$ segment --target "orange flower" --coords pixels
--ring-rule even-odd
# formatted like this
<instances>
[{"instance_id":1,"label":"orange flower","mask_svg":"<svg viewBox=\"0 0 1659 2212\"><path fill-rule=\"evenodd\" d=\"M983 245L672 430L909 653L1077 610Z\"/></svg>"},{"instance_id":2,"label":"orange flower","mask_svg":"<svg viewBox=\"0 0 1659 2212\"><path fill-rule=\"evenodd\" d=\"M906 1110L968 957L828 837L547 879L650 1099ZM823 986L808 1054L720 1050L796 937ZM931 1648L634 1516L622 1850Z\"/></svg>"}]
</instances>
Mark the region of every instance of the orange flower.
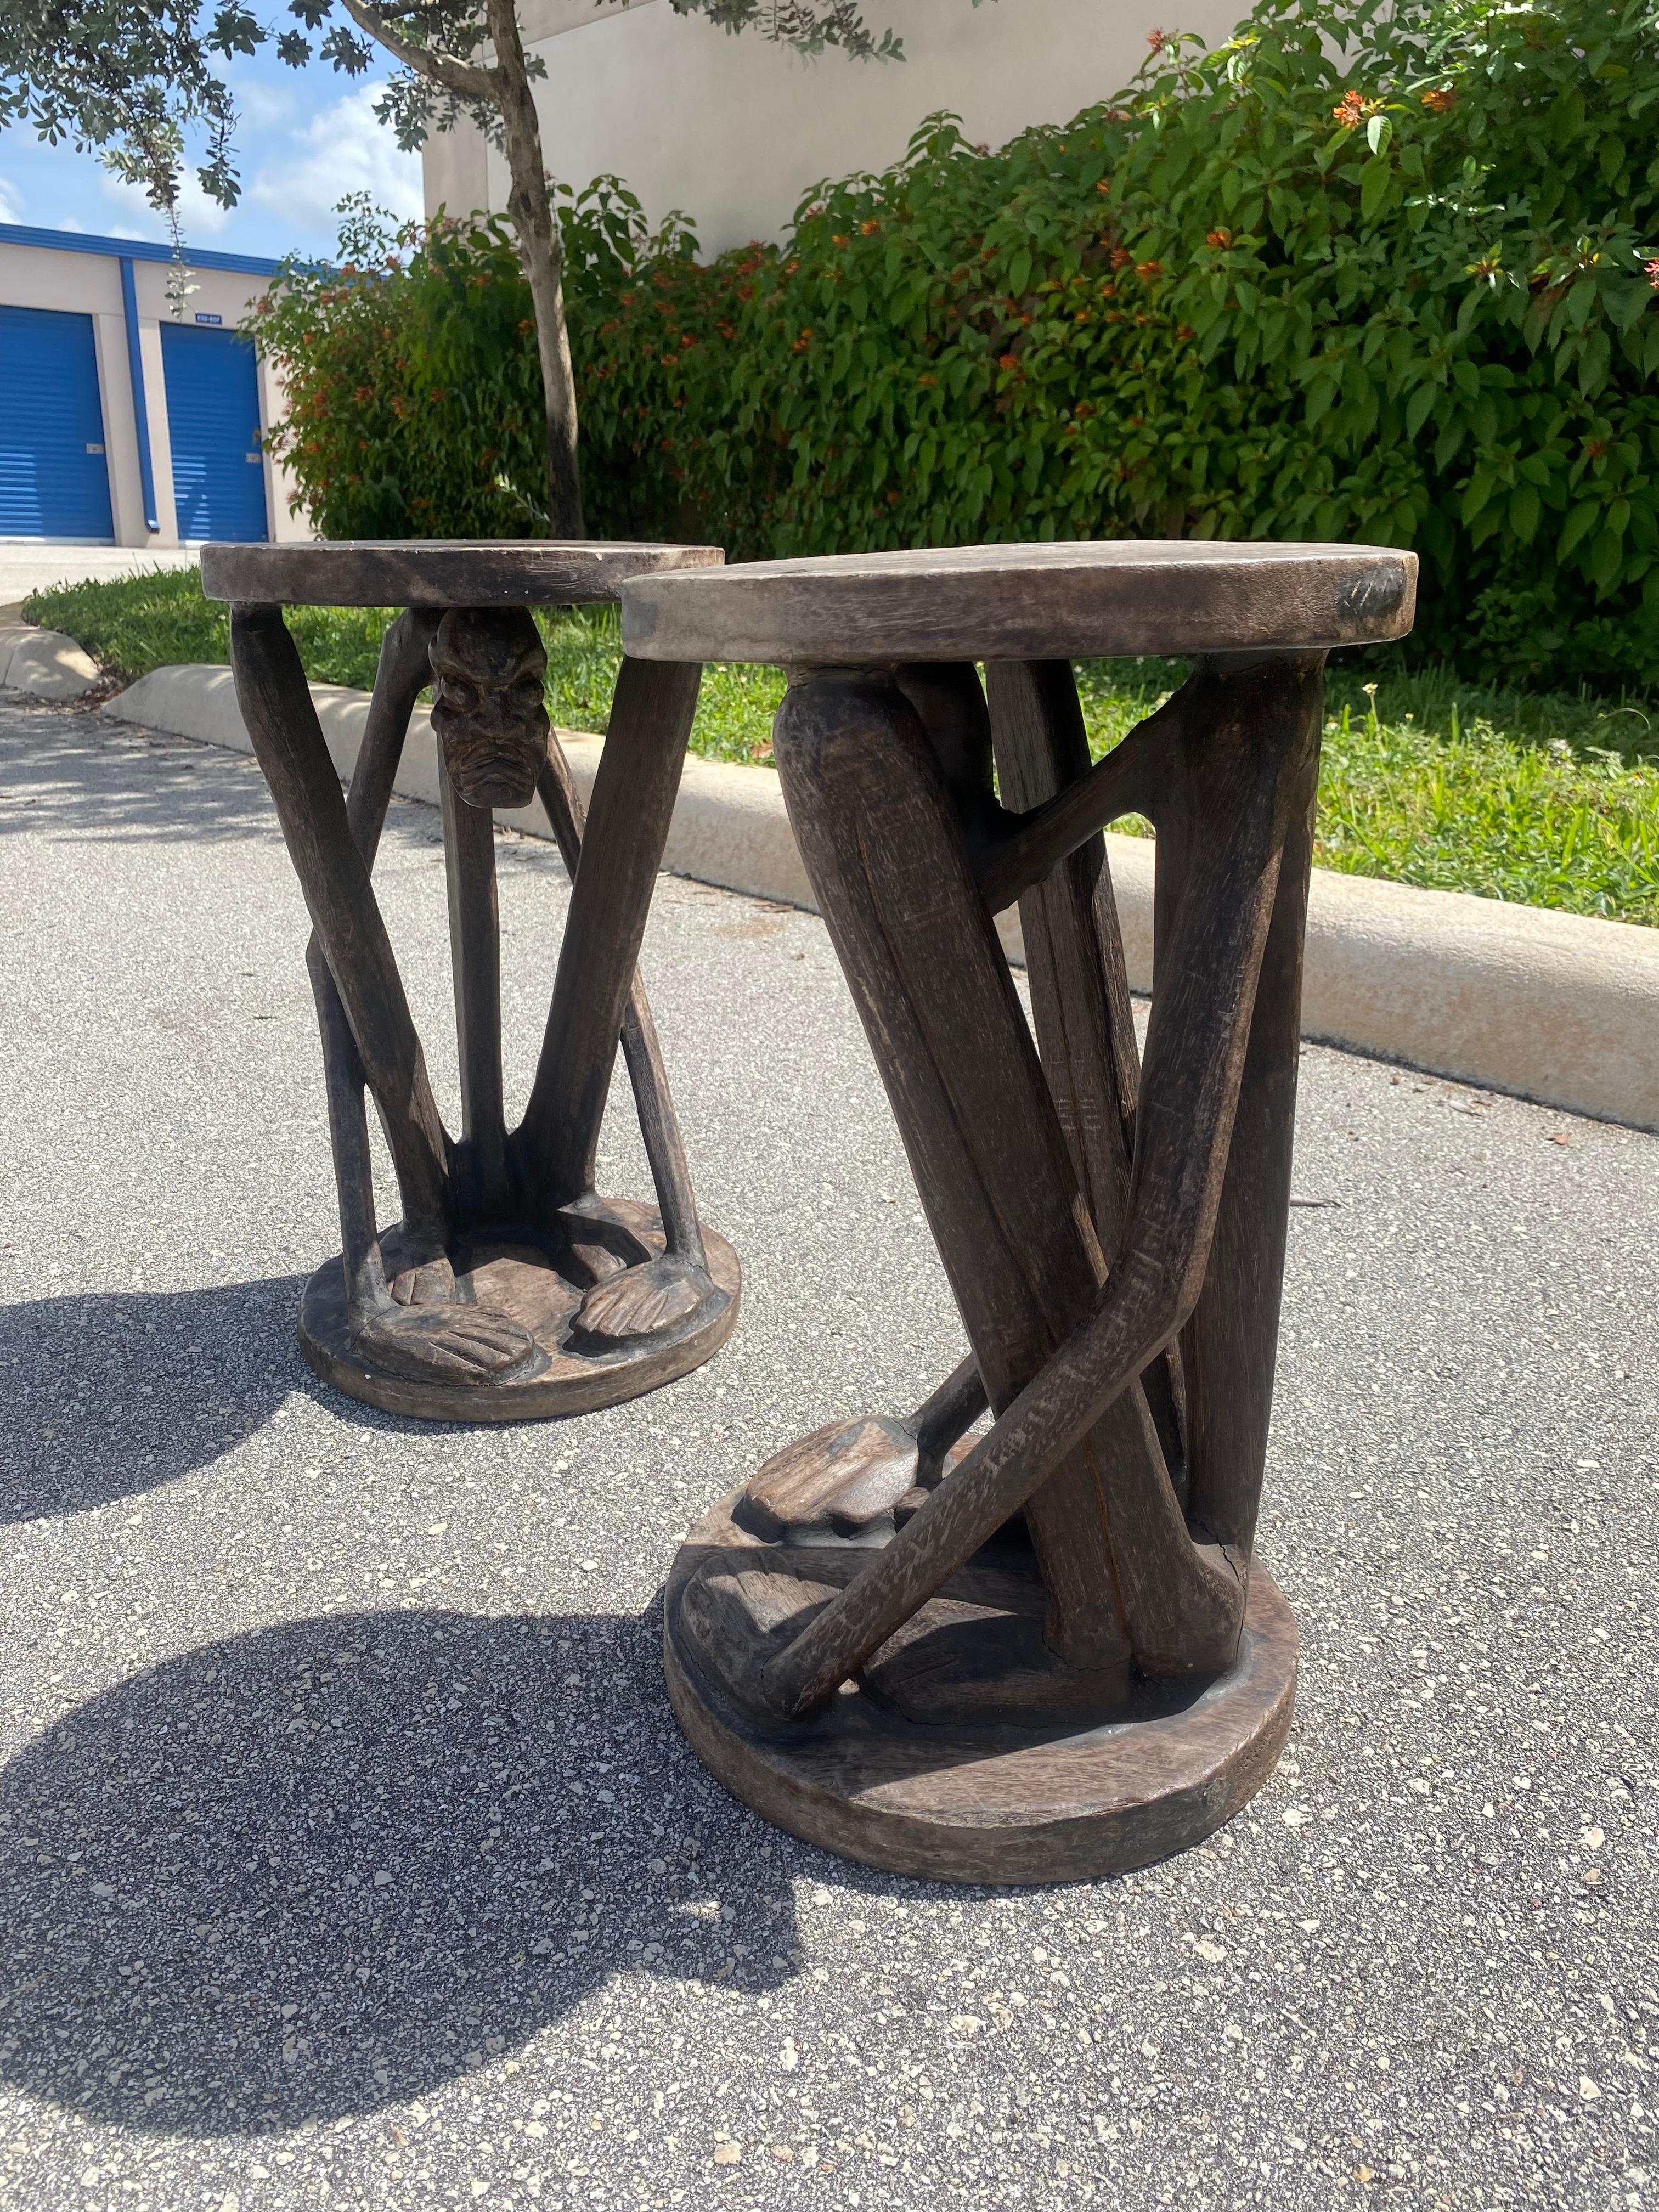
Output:
<instances>
[{"instance_id":1,"label":"orange flower","mask_svg":"<svg viewBox=\"0 0 1659 2212\"><path fill-rule=\"evenodd\" d=\"M1110 257L1110 265L1115 270L1120 270L1133 264L1133 257L1130 252L1122 246L1113 248Z\"/></svg>"},{"instance_id":2,"label":"orange flower","mask_svg":"<svg viewBox=\"0 0 1659 2212\"><path fill-rule=\"evenodd\" d=\"M1656 291L1659 291L1659 256L1644 264L1644 272L1647 276L1650 285Z\"/></svg>"},{"instance_id":3,"label":"orange flower","mask_svg":"<svg viewBox=\"0 0 1659 2212\"><path fill-rule=\"evenodd\" d=\"M837 247L845 248L850 243L848 235L836 234L832 235L832 243Z\"/></svg>"},{"instance_id":4,"label":"orange flower","mask_svg":"<svg viewBox=\"0 0 1659 2212\"><path fill-rule=\"evenodd\" d=\"M1149 259L1136 264L1136 274L1145 281L1163 274L1163 264L1158 259Z\"/></svg>"},{"instance_id":5,"label":"orange flower","mask_svg":"<svg viewBox=\"0 0 1659 2212\"><path fill-rule=\"evenodd\" d=\"M1450 110L1456 103L1457 94L1452 88L1431 88L1422 94L1422 106L1437 113L1443 113Z\"/></svg>"},{"instance_id":6,"label":"orange flower","mask_svg":"<svg viewBox=\"0 0 1659 2212\"><path fill-rule=\"evenodd\" d=\"M1147 35L1147 45L1154 54L1160 52L1169 41L1169 34L1160 28L1154 28Z\"/></svg>"},{"instance_id":7,"label":"orange flower","mask_svg":"<svg viewBox=\"0 0 1659 2212\"><path fill-rule=\"evenodd\" d=\"M1341 100L1332 111L1332 118L1341 128L1352 128L1364 119L1370 106L1357 90L1351 89L1345 93Z\"/></svg>"},{"instance_id":8,"label":"orange flower","mask_svg":"<svg viewBox=\"0 0 1659 2212\"><path fill-rule=\"evenodd\" d=\"M1206 233L1206 244L1212 248L1220 249L1230 246L1232 242L1232 234L1230 229L1224 227L1218 227Z\"/></svg>"},{"instance_id":9,"label":"orange flower","mask_svg":"<svg viewBox=\"0 0 1659 2212\"><path fill-rule=\"evenodd\" d=\"M1006 371L1014 371L1018 369L1020 366L1018 356L1012 352L1006 352L999 357L999 367Z\"/></svg>"},{"instance_id":10,"label":"orange flower","mask_svg":"<svg viewBox=\"0 0 1659 2212\"><path fill-rule=\"evenodd\" d=\"M877 233L880 227L878 220L869 218L860 224L860 235L867 236Z\"/></svg>"}]
</instances>

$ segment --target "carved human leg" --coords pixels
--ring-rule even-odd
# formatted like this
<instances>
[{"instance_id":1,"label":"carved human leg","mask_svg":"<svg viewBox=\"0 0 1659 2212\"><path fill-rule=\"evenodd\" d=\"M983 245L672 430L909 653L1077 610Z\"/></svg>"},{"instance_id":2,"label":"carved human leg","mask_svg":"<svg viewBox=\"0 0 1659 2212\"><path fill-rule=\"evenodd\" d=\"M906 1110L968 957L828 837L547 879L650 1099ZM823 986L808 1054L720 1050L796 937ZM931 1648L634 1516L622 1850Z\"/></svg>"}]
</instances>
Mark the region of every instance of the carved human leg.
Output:
<instances>
[{"instance_id":1,"label":"carved human leg","mask_svg":"<svg viewBox=\"0 0 1659 2212\"><path fill-rule=\"evenodd\" d=\"M634 971L696 694L696 667L635 674L618 696L617 738L595 805L593 861L583 874L581 814L543 706L544 657L532 619L521 606L411 608L389 629L350 793L343 800L280 608L241 603L232 610L239 694L314 925L307 959L317 1002L342 1228L342 1257L313 1279L301 1309L301 1346L327 1379L392 1410L448 1418L508 1419L602 1406L686 1371L719 1346L735 1323L738 1275L729 1246L701 1229L649 1008ZM459 1135L444 1131L373 888L370 870L416 694L433 680L461 1103ZM501 1050L501 955L492 809L522 805L540 790L575 878L558 981L526 1128L507 1128ZM599 1121L619 1037L628 1060L659 1212L592 1190ZM366 1097L380 1114L404 1206L400 1223L377 1226ZM579 1133L568 1156L548 1146L547 1128Z\"/></svg>"}]
</instances>

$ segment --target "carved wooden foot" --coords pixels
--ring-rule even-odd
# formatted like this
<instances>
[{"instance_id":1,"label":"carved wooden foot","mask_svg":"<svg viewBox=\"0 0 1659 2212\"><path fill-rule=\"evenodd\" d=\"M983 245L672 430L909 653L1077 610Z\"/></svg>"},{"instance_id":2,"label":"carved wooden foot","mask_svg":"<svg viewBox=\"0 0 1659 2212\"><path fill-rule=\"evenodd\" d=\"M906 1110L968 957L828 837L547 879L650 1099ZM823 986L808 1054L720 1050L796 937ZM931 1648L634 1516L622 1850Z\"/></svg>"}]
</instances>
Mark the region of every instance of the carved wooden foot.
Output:
<instances>
[{"instance_id":1,"label":"carved wooden foot","mask_svg":"<svg viewBox=\"0 0 1659 2212\"><path fill-rule=\"evenodd\" d=\"M965 1433L986 1410L988 1397L971 1356L922 1404L901 1420L876 1416L830 1424L785 1448L763 1467L742 1492L735 1513L742 1528L763 1539L790 1543L882 1542L905 1524L964 1446Z\"/></svg>"}]
</instances>

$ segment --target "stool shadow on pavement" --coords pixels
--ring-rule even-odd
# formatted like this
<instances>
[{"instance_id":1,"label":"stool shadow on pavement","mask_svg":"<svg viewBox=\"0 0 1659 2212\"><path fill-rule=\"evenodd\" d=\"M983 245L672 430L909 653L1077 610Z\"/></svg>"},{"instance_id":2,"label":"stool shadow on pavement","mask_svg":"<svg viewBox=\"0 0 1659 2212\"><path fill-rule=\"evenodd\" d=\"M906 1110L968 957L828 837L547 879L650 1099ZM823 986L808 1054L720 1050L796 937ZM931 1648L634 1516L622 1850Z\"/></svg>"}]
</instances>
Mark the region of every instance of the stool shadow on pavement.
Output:
<instances>
[{"instance_id":1,"label":"stool shadow on pavement","mask_svg":"<svg viewBox=\"0 0 1659 2212\"><path fill-rule=\"evenodd\" d=\"M193 741L161 736L83 714L34 710L9 718L0 737L6 772L3 803L0 803L0 836L23 833L82 844L149 839L195 844L242 840L270 835L276 822L263 779L252 758Z\"/></svg>"},{"instance_id":2,"label":"stool shadow on pavement","mask_svg":"<svg viewBox=\"0 0 1659 2212\"><path fill-rule=\"evenodd\" d=\"M789 1869L800 1850L740 1810L697 1768L666 1707L655 1607L642 1616L477 1617L439 1610L345 1613L262 1628L167 1661L65 1714L0 1772L0 1923L7 1930L9 2000L0 2005L0 2079L90 2119L178 2136L255 2135L399 2104L512 2052L621 1972L765 1990L786 1980L797 1945Z\"/></svg>"},{"instance_id":3,"label":"stool shadow on pavement","mask_svg":"<svg viewBox=\"0 0 1659 2212\"><path fill-rule=\"evenodd\" d=\"M282 1277L184 1291L72 1295L0 1307L0 1523L80 1511L148 1491L212 1462L267 1419L302 1382L292 1328L303 1277Z\"/></svg>"}]
</instances>

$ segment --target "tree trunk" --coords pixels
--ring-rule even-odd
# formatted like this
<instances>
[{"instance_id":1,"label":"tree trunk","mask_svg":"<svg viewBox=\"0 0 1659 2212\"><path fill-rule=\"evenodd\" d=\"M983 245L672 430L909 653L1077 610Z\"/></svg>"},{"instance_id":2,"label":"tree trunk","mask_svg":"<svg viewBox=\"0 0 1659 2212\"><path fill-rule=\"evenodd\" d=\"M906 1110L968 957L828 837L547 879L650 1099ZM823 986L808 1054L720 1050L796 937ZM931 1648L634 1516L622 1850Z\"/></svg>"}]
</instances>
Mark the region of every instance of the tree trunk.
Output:
<instances>
[{"instance_id":1,"label":"tree trunk","mask_svg":"<svg viewBox=\"0 0 1659 2212\"><path fill-rule=\"evenodd\" d=\"M585 536L579 465L577 410L562 283L562 247L548 193L538 124L516 20L514 0L486 0L486 20L495 53L496 94L502 116L510 179L507 212L515 229L532 301L545 399L550 527L554 538L577 539Z\"/></svg>"}]
</instances>

